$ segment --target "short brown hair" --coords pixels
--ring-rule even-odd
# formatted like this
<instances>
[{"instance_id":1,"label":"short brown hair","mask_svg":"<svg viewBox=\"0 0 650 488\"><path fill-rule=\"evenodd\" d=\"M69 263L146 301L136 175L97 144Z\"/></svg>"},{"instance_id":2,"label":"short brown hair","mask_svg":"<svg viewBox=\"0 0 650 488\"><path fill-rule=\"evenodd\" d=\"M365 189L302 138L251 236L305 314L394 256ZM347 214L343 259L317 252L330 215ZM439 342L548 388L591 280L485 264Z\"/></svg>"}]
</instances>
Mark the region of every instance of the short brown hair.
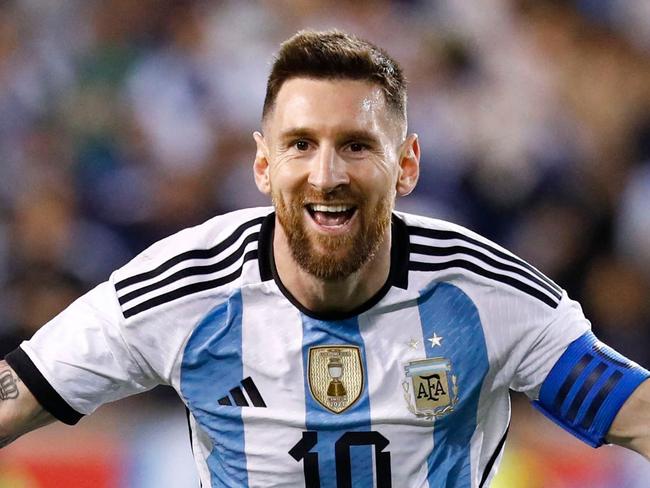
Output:
<instances>
[{"instance_id":1,"label":"short brown hair","mask_svg":"<svg viewBox=\"0 0 650 488\"><path fill-rule=\"evenodd\" d=\"M406 120L406 82L399 64L383 50L369 42L337 30L320 31L303 30L283 42L273 64L267 83L267 87L262 116L263 121L271 111L278 94L284 82L292 78L303 77L321 79L341 79L366 80L379 85L382 89L389 108Z\"/></svg>"}]
</instances>

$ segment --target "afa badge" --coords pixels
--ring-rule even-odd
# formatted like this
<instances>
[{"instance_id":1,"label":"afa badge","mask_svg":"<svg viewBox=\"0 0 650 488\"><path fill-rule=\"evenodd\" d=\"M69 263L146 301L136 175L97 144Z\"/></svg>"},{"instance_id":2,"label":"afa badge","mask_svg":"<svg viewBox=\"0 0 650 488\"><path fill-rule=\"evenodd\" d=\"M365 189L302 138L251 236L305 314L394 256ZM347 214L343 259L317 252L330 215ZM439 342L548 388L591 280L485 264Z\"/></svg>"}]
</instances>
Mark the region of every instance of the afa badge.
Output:
<instances>
[{"instance_id":1,"label":"afa badge","mask_svg":"<svg viewBox=\"0 0 650 488\"><path fill-rule=\"evenodd\" d=\"M308 381L311 394L318 403L328 410L337 414L342 412L354 404L360 397L363 389L364 379L360 350L357 346L339 345L310 347L308 357Z\"/></svg>"},{"instance_id":2,"label":"afa badge","mask_svg":"<svg viewBox=\"0 0 650 488\"><path fill-rule=\"evenodd\" d=\"M440 417L452 412L458 401L458 393L457 378L452 372L451 362L445 358L430 358L409 362L405 367L406 378L403 382L404 395L410 411L417 416L429 419Z\"/></svg>"}]
</instances>

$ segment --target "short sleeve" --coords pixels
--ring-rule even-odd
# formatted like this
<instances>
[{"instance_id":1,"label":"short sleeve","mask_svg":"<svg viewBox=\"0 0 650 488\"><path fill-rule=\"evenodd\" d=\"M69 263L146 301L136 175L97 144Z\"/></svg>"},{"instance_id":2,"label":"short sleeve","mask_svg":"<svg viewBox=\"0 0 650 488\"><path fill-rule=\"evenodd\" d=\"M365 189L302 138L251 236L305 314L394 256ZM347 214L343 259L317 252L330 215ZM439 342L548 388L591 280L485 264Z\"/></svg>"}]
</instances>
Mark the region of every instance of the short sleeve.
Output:
<instances>
[{"instance_id":1,"label":"short sleeve","mask_svg":"<svg viewBox=\"0 0 650 488\"><path fill-rule=\"evenodd\" d=\"M536 325L527 327L526 333L514 347L520 351L515 355L521 359L515 370L510 386L513 390L523 392L532 400L537 399L541 385L554 365L572 342L591 329L591 325L585 317L581 307L578 303L570 299L564 292L562 298L557 307L543 316L537 316L529 323Z\"/></svg>"},{"instance_id":2,"label":"short sleeve","mask_svg":"<svg viewBox=\"0 0 650 488\"><path fill-rule=\"evenodd\" d=\"M83 415L90 414L103 404L150 389L161 382L137 363L123 335L124 319L112 284L106 281L77 300L61 313L45 325L29 340L22 343L18 349L10 353L5 359L46 410L65 423L73 424Z\"/></svg>"}]
</instances>

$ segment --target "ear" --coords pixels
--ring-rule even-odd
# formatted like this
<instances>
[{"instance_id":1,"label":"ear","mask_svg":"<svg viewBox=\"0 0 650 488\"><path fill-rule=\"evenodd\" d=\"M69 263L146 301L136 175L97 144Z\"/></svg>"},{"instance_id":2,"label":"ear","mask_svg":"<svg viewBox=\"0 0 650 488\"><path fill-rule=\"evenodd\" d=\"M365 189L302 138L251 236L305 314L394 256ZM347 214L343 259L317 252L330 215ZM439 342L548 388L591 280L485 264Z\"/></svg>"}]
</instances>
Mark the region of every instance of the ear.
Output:
<instances>
[{"instance_id":1,"label":"ear","mask_svg":"<svg viewBox=\"0 0 650 488\"><path fill-rule=\"evenodd\" d=\"M417 134L410 134L403 143L400 153L399 168L399 172L396 184L396 190L398 195L405 196L412 192L416 185L419 177L420 148Z\"/></svg>"},{"instance_id":2,"label":"ear","mask_svg":"<svg viewBox=\"0 0 650 488\"><path fill-rule=\"evenodd\" d=\"M270 195L271 189L269 170L268 150L263 136L260 132L256 131L253 134L256 145L256 154L253 167L255 180L256 185L260 192L266 195Z\"/></svg>"}]
</instances>

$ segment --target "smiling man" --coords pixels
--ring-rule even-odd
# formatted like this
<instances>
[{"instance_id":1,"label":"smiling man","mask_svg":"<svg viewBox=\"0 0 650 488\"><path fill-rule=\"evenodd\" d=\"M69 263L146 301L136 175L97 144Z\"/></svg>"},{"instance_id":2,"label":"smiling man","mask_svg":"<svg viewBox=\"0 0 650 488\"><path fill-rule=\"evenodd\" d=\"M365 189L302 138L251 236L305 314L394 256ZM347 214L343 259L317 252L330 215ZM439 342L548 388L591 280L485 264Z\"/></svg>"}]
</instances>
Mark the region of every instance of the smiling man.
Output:
<instances>
[{"instance_id":1,"label":"smiling man","mask_svg":"<svg viewBox=\"0 0 650 488\"><path fill-rule=\"evenodd\" d=\"M72 425L102 404L166 383L174 387L187 407L193 450L203 487L485 487L493 477L503 448L510 419L509 389L525 392L543 413L588 444L618 443L650 458L650 373L596 340L579 306L557 285L527 263L492 242L455 224L394 211L395 198L410 193L418 180L420 150L416 134L407 134L405 82L398 64L376 46L337 31L300 33L283 43L269 77L263 113L263 133L256 133L255 181L260 191L270 196L274 207L247 209L220 216L157 243L59 315L0 363L0 446L37 427L57 419Z\"/></svg>"},{"instance_id":2,"label":"smiling man","mask_svg":"<svg viewBox=\"0 0 650 488\"><path fill-rule=\"evenodd\" d=\"M419 149L416 135L407 136L403 92L391 104L378 84L366 80L318 78L306 78L306 74L285 81L275 94L270 89L264 113L265 137L255 132L258 149L254 168L258 188L272 197L278 222L274 240L275 258L279 276L301 303L311 310L320 312L349 311L361 305L375 294L386 280L390 266L390 222L396 194L406 195L414 188L418 174Z\"/></svg>"}]
</instances>

